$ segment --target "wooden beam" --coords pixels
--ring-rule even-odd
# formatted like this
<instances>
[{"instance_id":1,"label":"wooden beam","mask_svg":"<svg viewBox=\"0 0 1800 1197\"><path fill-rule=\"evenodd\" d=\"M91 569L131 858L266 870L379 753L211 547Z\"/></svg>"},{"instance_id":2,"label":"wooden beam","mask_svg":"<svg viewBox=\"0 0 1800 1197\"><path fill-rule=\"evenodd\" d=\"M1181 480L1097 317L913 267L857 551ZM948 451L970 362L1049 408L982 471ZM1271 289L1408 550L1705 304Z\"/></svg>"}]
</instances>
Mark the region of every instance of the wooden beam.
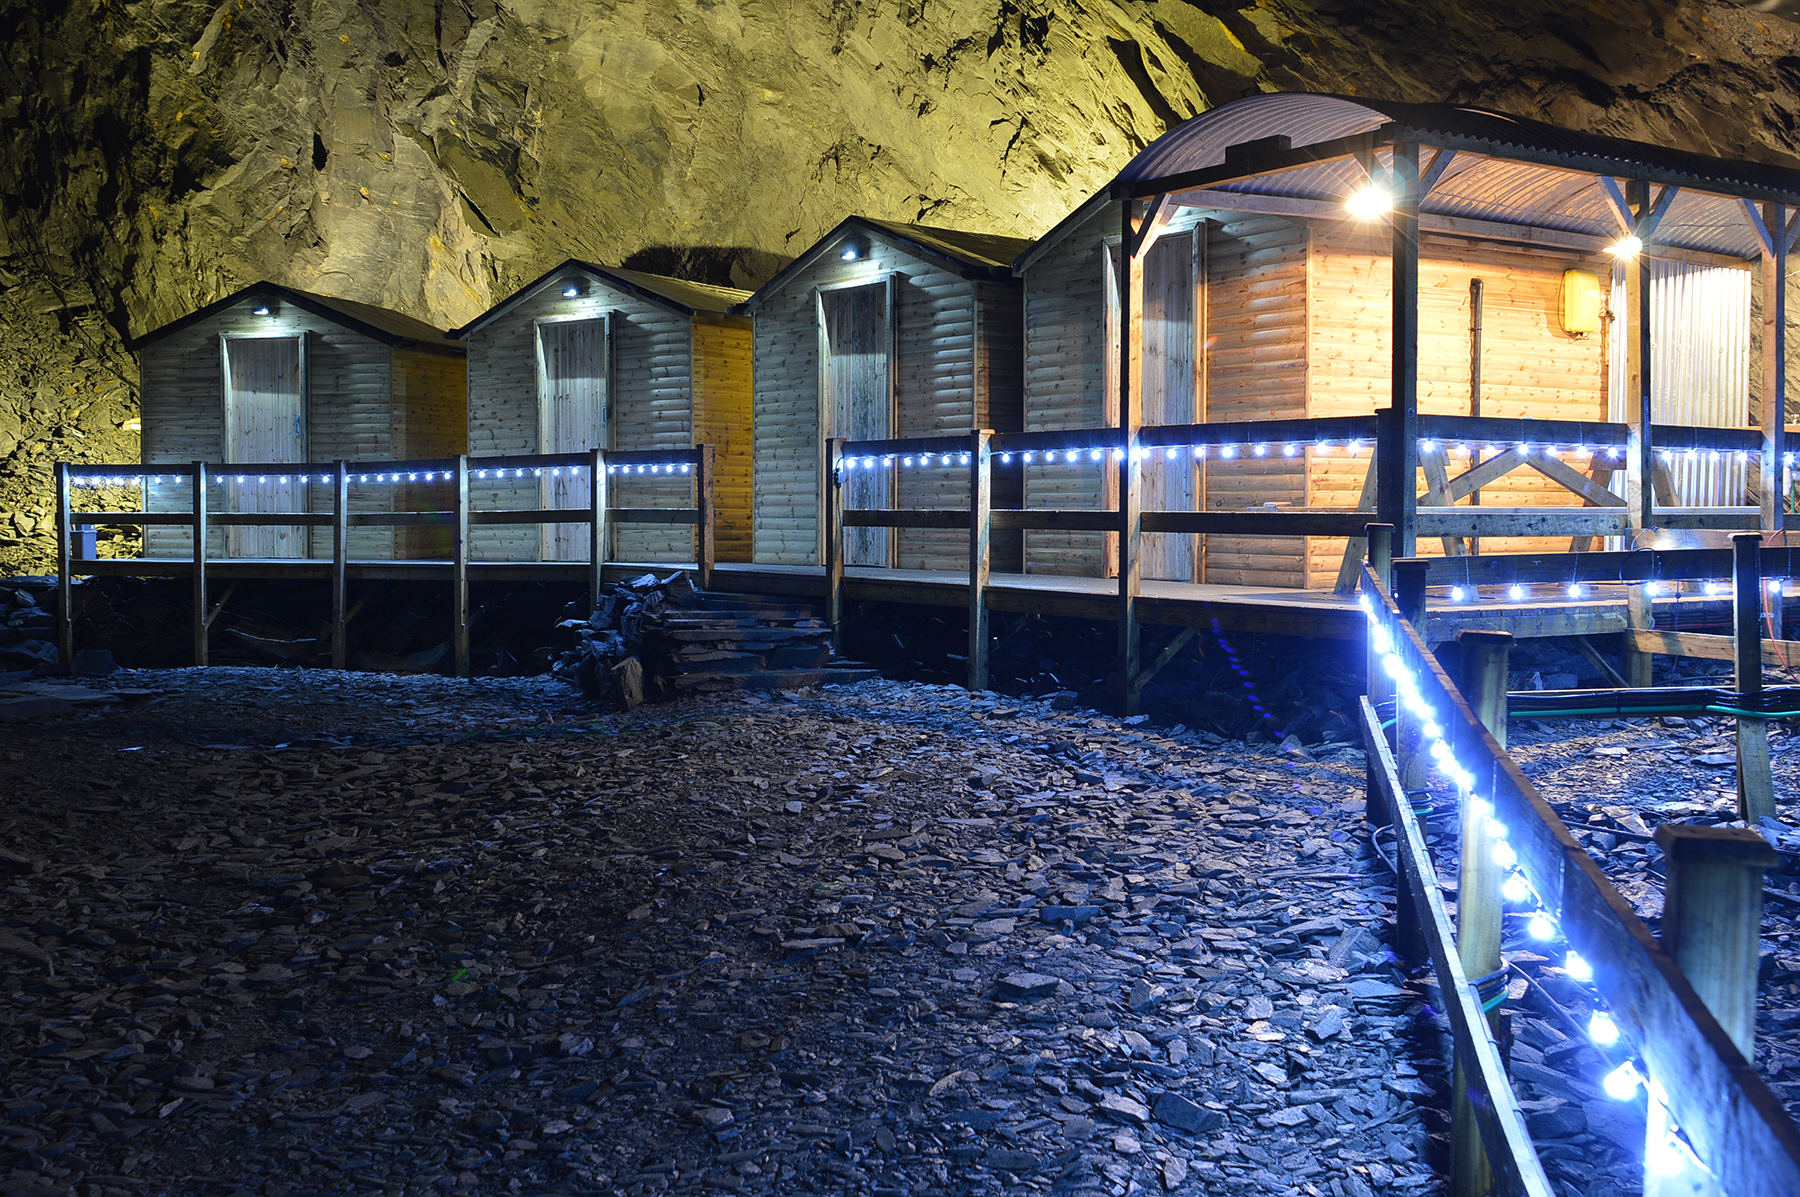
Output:
<instances>
[{"instance_id":1,"label":"wooden beam","mask_svg":"<svg viewBox=\"0 0 1800 1197\"><path fill-rule=\"evenodd\" d=\"M1588 637L1574 637L1573 640L1580 654L1599 670L1602 678L1612 686L1621 689L1629 688L1629 684L1621 674L1608 662L1600 654Z\"/></svg>"},{"instance_id":2,"label":"wooden beam","mask_svg":"<svg viewBox=\"0 0 1800 1197\"><path fill-rule=\"evenodd\" d=\"M1623 534L1628 528L1627 514L1619 509L1582 507L1536 507L1530 508L1460 507L1416 508L1416 525L1421 535L1500 537L1531 537Z\"/></svg>"},{"instance_id":3,"label":"wooden beam","mask_svg":"<svg viewBox=\"0 0 1800 1197\"><path fill-rule=\"evenodd\" d=\"M825 619L830 629L833 653L841 653L840 635L843 607L844 577L844 517L842 483L842 465L846 441L842 438L828 438L824 445L821 487L821 529L823 540Z\"/></svg>"},{"instance_id":4,"label":"wooden beam","mask_svg":"<svg viewBox=\"0 0 1800 1197\"><path fill-rule=\"evenodd\" d=\"M206 569L207 509L206 489L208 478L208 470L205 461L194 461L192 465L191 515L193 530L193 556L192 591L194 608L192 633L194 664L202 667L208 665L208 626L206 620L207 588Z\"/></svg>"},{"instance_id":5,"label":"wooden beam","mask_svg":"<svg viewBox=\"0 0 1800 1197\"><path fill-rule=\"evenodd\" d=\"M54 480L57 508L56 536L57 540L58 643L61 664L72 667L74 661L73 600L72 578L73 532L70 513L72 502L69 465L59 461L55 467Z\"/></svg>"},{"instance_id":6,"label":"wooden beam","mask_svg":"<svg viewBox=\"0 0 1800 1197\"><path fill-rule=\"evenodd\" d=\"M1542 453L1529 456L1525 460L1525 464L1551 480L1580 496L1591 506L1623 509L1627 506L1624 500L1557 458Z\"/></svg>"},{"instance_id":7,"label":"wooden beam","mask_svg":"<svg viewBox=\"0 0 1800 1197\"><path fill-rule=\"evenodd\" d=\"M990 641L987 590L991 578L992 480L990 442L993 430L981 429L971 434L970 457L969 567L968 604L968 665L967 688L972 692L988 689Z\"/></svg>"},{"instance_id":8,"label":"wooden beam","mask_svg":"<svg viewBox=\"0 0 1800 1197\"><path fill-rule=\"evenodd\" d=\"M1505 450L1472 466L1461 474L1448 480L1450 500L1454 503L1469 497L1506 474L1525 465L1528 457L1526 451L1515 446Z\"/></svg>"},{"instance_id":9,"label":"wooden beam","mask_svg":"<svg viewBox=\"0 0 1800 1197\"><path fill-rule=\"evenodd\" d=\"M1362 560L1368 549L1366 536L1356 535L1348 538L1343 558L1334 587L1334 594L1346 595L1355 593ZM1375 507L1376 485L1376 460L1371 456L1359 496L1357 511L1362 512L1373 512Z\"/></svg>"},{"instance_id":10,"label":"wooden beam","mask_svg":"<svg viewBox=\"0 0 1800 1197\"><path fill-rule=\"evenodd\" d=\"M1425 502L1434 507L1448 507L1454 505L1449 490L1446 464L1447 452L1442 446L1434 443L1431 448L1419 450L1419 459L1426 481ZM1444 536L1440 538L1445 557L1466 555L1461 538L1452 536Z\"/></svg>"},{"instance_id":11,"label":"wooden beam","mask_svg":"<svg viewBox=\"0 0 1800 1197\"><path fill-rule=\"evenodd\" d=\"M1762 613L1764 597L1760 567L1762 540L1761 533L1733 534L1734 582L1732 597L1735 684L1739 694L1751 709L1763 688L1762 639ZM1739 817L1753 828L1763 819L1777 816L1765 719L1738 716L1736 744Z\"/></svg>"},{"instance_id":12,"label":"wooden beam","mask_svg":"<svg viewBox=\"0 0 1800 1197\"><path fill-rule=\"evenodd\" d=\"M1391 170L1398 193L1390 216L1392 289L1392 351L1390 427L1383 446L1387 451L1381 462L1378 487L1387 493L1388 502L1381 507L1382 521L1395 524L1395 556L1412 558L1416 550L1416 478L1419 432L1419 146L1415 141L1394 144L1391 157Z\"/></svg>"},{"instance_id":13,"label":"wooden beam","mask_svg":"<svg viewBox=\"0 0 1800 1197\"><path fill-rule=\"evenodd\" d=\"M1609 484L1616 469L1615 465L1603 457L1596 455L1591 463L1587 479L1594 485L1610 494ZM1570 552L1586 552L1591 551L1596 538L1591 536L1578 536L1571 539Z\"/></svg>"},{"instance_id":14,"label":"wooden beam","mask_svg":"<svg viewBox=\"0 0 1800 1197\"><path fill-rule=\"evenodd\" d=\"M459 455L456 459L453 482L453 507L455 518L452 534L452 614L453 666L456 677L469 677L471 672L468 572L469 552L469 476L467 455Z\"/></svg>"},{"instance_id":15,"label":"wooden beam","mask_svg":"<svg viewBox=\"0 0 1800 1197\"><path fill-rule=\"evenodd\" d=\"M341 671L347 668L346 614L349 513L349 481L348 462L340 459L336 464L332 492L332 556L330 641L332 668Z\"/></svg>"},{"instance_id":16,"label":"wooden beam","mask_svg":"<svg viewBox=\"0 0 1800 1197\"><path fill-rule=\"evenodd\" d=\"M695 446L699 455L696 469L695 488L697 515L695 536L697 584L701 590L711 590L716 551L716 513L715 490L716 446L710 443Z\"/></svg>"},{"instance_id":17,"label":"wooden beam","mask_svg":"<svg viewBox=\"0 0 1800 1197\"><path fill-rule=\"evenodd\" d=\"M1142 495L1139 433L1143 422L1140 361L1141 339L1137 322L1143 306L1143 259L1129 253L1122 255L1118 279L1120 291L1117 359L1119 420L1123 452L1118 461L1118 615L1118 660L1121 716L1137 714L1137 695L1131 683L1139 669L1140 634L1137 608L1141 579ZM1121 205L1122 241L1129 246L1134 235L1130 202Z\"/></svg>"},{"instance_id":18,"label":"wooden beam","mask_svg":"<svg viewBox=\"0 0 1800 1197\"><path fill-rule=\"evenodd\" d=\"M1655 463L1654 454L1651 395L1651 328L1649 263L1642 253L1624 262L1625 290L1624 311L1615 314L1624 324L1625 361L1623 387L1628 431L1625 457L1626 475L1626 499L1631 533L1638 534L1654 526L1652 480ZM1635 218L1648 212L1648 184L1636 180L1631 184L1630 209Z\"/></svg>"},{"instance_id":19,"label":"wooden beam","mask_svg":"<svg viewBox=\"0 0 1800 1197\"><path fill-rule=\"evenodd\" d=\"M1763 447L1760 455L1762 528L1767 533L1784 529L1786 486L1785 454L1787 369L1787 238L1781 236L1762 260L1762 390L1759 416ZM1786 205L1770 204L1765 214L1769 229L1785 230Z\"/></svg>"},{"instance_id":20,"label":"wooden beam","mask_svg":"<svg viewBox=\"0 0 1800 1197\"><path fill-rule=\"evenodd\" d=\"M1181 629L1162 650L1132 681L1132 687L1140 693L1156 675L1180 652L1182 648L1198 634L1198 628L1190 626Z\"/></svg>"},{"instance_id":21,"label":"wooden beam","mask_svg":"<svg viewBox=\"0 0 1800 1197\"><path fill-rule=\"evenodd\" d=\"M590 489L588 516L589 555L587 584L586 588L590 614L599 609L603 584L602 579L609 541L608 527L609 475L608 451L602 448L596 448L591 451L589 467L593 483Z\"/></svg>"}]
</instances>

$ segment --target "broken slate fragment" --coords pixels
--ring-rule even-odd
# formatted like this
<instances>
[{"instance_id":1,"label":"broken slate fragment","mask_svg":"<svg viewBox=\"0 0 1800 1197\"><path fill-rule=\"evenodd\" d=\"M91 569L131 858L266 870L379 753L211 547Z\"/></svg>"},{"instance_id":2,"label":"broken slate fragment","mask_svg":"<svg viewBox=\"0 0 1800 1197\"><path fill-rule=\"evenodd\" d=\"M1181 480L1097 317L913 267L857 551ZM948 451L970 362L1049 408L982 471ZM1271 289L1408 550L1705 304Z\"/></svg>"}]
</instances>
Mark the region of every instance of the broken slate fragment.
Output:
<instances>
[{"instance_id":1,"label":"broken slate fragment","mask_svg":"<svg viewBox=\"0 0 1800 1197\"><path fill-rule=\"evenodd\" d=\"M1016 1000L1034 1000L1054 994L1060 982L1057 977L1036 973L1017 973L1001 978L998 983L999 991L1002 996Z\"/></svg>"},{"instance_id":2,"label":"broken slate fragment","mask_svg":"<svg viewBox=\"0 0 1800 1197\"><path fill-rule=\"evenodd\" d=\"M1064 905L1051 905L1038 908L1039 918L1044 922L1053 924L1066 921L1079 924L1091 920L1102 912L1103 907L1091 905L1072 906Z\"/></svg>"},{"instance_id":3,"label":"broken slate fragment","mask_svg":"<svg viewBox=\"0 0 1800 1197\"><path fill-rule=\"evenodd\" d=\"M1097 1105L1099 1110L1119 1121L1134 1123L1140 1126L1147 1126L1151 1120L1151 1113L1149 1108L1129 1097L1114 1093L1106 1093Z\"/></svg>"},{"instance_id":4,"label":"broken slate fragment","mask_svg":"<svg viewBox=\"0 0 1800 1197\"><path fill-rule=\"evenodd\" d=\"M1199 1133L1216 1127L1224 1120L1221 1114L1204 1108L1177 1093L1165 1092L1156 1099L1153 1115L1158 1123L1189 1133Z\"/></svg>"}]
</instances>

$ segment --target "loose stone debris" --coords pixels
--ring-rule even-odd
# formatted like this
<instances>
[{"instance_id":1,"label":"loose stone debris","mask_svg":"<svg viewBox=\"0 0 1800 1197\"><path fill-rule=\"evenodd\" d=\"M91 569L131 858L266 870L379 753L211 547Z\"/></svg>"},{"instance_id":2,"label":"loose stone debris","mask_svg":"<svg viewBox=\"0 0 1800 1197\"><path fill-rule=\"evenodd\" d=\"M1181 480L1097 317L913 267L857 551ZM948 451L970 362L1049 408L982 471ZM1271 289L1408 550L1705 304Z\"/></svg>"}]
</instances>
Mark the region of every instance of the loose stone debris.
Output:
<instances>
[{"instance_id":1,"label":"loose stone debris","mask_svg":"<svg viewBox=\"0 0 1800 1197\"><path fill-rule=\"evenodd\" d=\"M1438 1002L1392 962L1392 881L1366 847L1359 753L1256 752L1040 703L876 680L803 694L726 693L608 716L555 679L450 679L220 668L119 674L105 681L150 695L18 726L0 748L0 785L14 799L0 818L0 1029L8 1070L0 1082L0 1193L1000 1193L1232 1192L1342 1197L1441 1192L1448 1090Z\"/></svg>"}]
</instances>

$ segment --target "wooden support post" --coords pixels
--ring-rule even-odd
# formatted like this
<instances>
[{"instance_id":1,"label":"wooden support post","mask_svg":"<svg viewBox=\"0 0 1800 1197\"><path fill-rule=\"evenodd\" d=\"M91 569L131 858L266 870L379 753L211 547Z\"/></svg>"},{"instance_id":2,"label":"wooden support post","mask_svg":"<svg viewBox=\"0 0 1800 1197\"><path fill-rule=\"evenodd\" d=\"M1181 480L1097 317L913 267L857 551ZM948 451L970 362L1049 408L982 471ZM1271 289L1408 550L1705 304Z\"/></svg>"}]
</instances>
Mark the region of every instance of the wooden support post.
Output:
<instances>
[{"instance_id":1,"label":"wooden support post","mask_svg":"<svg viewBox=\"0 0 1800 1197\"><path fill-rule=\"evenodd\" d=\"M347 641L346 626L348 522L349 508L349 476L347 462L341 459L336 462L333 492L331 603L331 647L332 669L341 671L347 668Z\"/></svg>"},{"instance_id":2,"label":"wooden support post","mask_svg":"<svg viewBox=\"0 0 1800 1197\"><path fill-rule=\"evenodd\" d=\"M714 476L716 460L716 448L712 443L696 445L697 454L696 503L698 515L696 533L697 586L703 591L712 588L716 548L716 510L714 490Z\"/></svg>"},{"instance_id":3,"label":"wooden support post","mask_svg":"<svg viewBox=\"0 0 1800 1197\"><path fill-rule=\"evenodd\" d=\"M1740 702L1748 707L1761 695L1763 675L1761 621L1763 597L1761 566L1762 533L1740 533L1732 535L1734 567L1733 614L1735 680ZM1767 734L1767 720L1739 715L1737 719L1737 759L1739 815L1748 824L1755 827L1762 818L1776 816Z\"/></svg>"},{"instance_id":4,"label":"wooden support post","mask_svg":"<svg viewBox=\"0 0 1800 1197\"><path fill-rule=\"evenodd\" d=\"M1353 537L1347 539L1338 577L1333 592L1340 595L1355 594L1359 587L1360 568L1368 548L1366 538ZM1377 456L1372 453L1362 486L1357 507L1358 512L1375 512L1377 472Z\"/></svg>"},{"instance_id":5,"label":"wooden support post","mask_svg":"<svg viewBox=\"0 0 1800 1197\"><path fill-rule=\"evenodd\" d=\"M1404 618L1420 632L1421 636L1425 634L1427 576L1430 562L1425 558L1409 557L1393 560L1392 565L1394 599Z\"/></svg>"},{"instance_id":6,"label":"wooden support post","mask_svg":"<svg viewBox=\"0 0 1800 1197\"><path fill-rule=\"evenodd\" d=\"M991 571L992 481L990 442L993 430L976 430L971 437L968 620L969 630L967 687L972 692L988 689L989 681L989 613L986 594Z\"/></svg>"},{"instance_id":7,"label":"wooden support post","mask_svg":"<svg viewBox=\"0 0 1800 1197\"><path fill-rule=\"evenodd\" d=\"M1766 532L1780 531L1784 526L1785 503L1786 345L1787 205L1774 203L1764 206L1764 225L1770 239L1770 247L1763 257L1762 284L1762 354L1763 380L1760 419L1763 445L1760 461L1762 519L1761 528Z\"/></svg>"},{"instance_id":8,"label":"wooden support post","mask_svg":"<svg viewBox=\"0 0 1800 1197\"><path fill-rule=\"evenodd\" d=\"M592 480L589 504L589 566L587 591L588 609L590 614L599 608L603 582L603 573L607 547L608 533L606 524L609 499L609 477L604 448L592 449L588 466Z\"/></svg>"},{"instance_id":9,"label":"wooden support post","mask_svg":"<svg viewBox=\"0 0 1800 1197\"><path fill-rule=\"evenodd\" d=\"M1464 972L1471 978L1487 977L1501 969L1502 911L1502 871L1493 859L1493 842L1486 829L1488 813L1466 802L1461 813L1461 850L1459 867L1457 945ZM1506 747L1508 668L1512 635L1506 632L1464 631L1458 638L1462 653L1461 688L1482 723L1502 747ZM1464 1061L1456 1061L1453 1093L1452 1188L1453 1197L1484 1197L1493 1190L1493 1177L1470 1098ZM1488 1015L1491 1027L1498 1032L1498 1013ZM1462 760L1481 759L1474 752L1464 752ZM1491 788L1483 778L1482 792L1491 794Z\"/></svg>"},{"instance_id":10,"label":"wooden support post","mask_svg":"<svg viewBox=\"0 0 1800 1197\"><path fill-rule=\"evenodd\" d=\"M1416 554L1417 461L1418 457L1419 275L1419 146L1415 143L1397 143L1392 152L1393 187L1397 195L1391 216L1392 324L1393 335L1390 431L1389 457L1383 460L1379 486L1387 493L1389 510L1383 512L1384 521L1396 525L1395 554L1406 559Z\"/></svg>"},{"instance_id":11,"label":"wooden support post","mask_svg":"<svg viewBox=\"0 0 1800 1197\"><path fill-rule=\"evenodd\" d=\"M1625 492L1631 531L1634 536L1654 525L1654 447L1652 440L1649 261L1642 253L1624 260L1625 296L1624 311L1616 314L1624 319L1625 367L1625 421L1628 427L1625 468L1626 477ZM1633 218L1641 221L1650 211L1649 186L1641 181L1631 181L1629 197Z\"/></svg>"},{"instance_id":12,"label":"wooden support post","mask_svg":"<svg viewBox=\"0 0 1800 1197\"><path fill-rule=\"evenodd\" d=\"M1119 308L1118 391L1122 454L1117 463L1119 484L1118 591L1117 617L1120 714L1127 717L1138 713L1138 697L1133 682L1140 668L1140 633L1138 606L1141 578L1142 491L1139 437L1142 424L1142 395L1138 358L1142 344L1137 323L1143 304L1143 259L1139 256L1147 238L1140 237L1134 223L1135 200L1122 203L1122 235ZM1153 214L1145 214L1146 226Z\"/></svg>"},{"instance_id":13,"label":"wooden support post","mask_svg":"<svg viewBox=\"0 0 1800 1197\"><path fill-rule=\"evenodd\" d=\"M1391 588L1392 566L1391 549L1393 529L1391 525L1371 523L1365 527L1369 569L1384 583ZM1371 703L1377 706L1393 697L1392 687L1375 654L1372 639L1368 642L1367 661L1367 693Z\"/></svg>"},{"instance_id":14,"label":"wooden support post","mask_svg":"<svg viewBox=\"0 0 1800 1197\"><path fill-rule=\"evenodd\" d=\"M456 456L453 501L454 524L452 532L453 647L455 677L467 677L471 674L468 575L469 549L469 488L468 459L466 454Z\"/></svg>"},{"instance_id":15,"label":"wooden support post","mask_svg":"<svg viewBox=\"0 0 1800 1197\"><path fill-rule=\"evenodd\" d=\"M55 467L55 480L57 511L58 640L61 664L72 667L75 655L72 602L72 570L71 561L73 552L71 516L72 498L68 464L59 462Z\"/></svg>"},{"instance_id":16,"label":"wooden support post","mask_svg":"<svg viewBox=\"0 0 1800 1197\"><path fill-rule=\"evenodd\" d=\"M1394 740L1396 760L1404 791L1395 800L1411 804L1413 794L1425 789L1429 759L1423 747L1423 734L1418 720L1397 701L1395 709ZM1429 563L1421 558L1396 559L1392 565L1394 579L1393 596L1403 618L1423 635L1425 627L1426 580ZM1425 912L1409 901L1403 900L1397 906L1396 929L1398 949L1406 959L1416 962L1426 959L1428 954L1423 931ZM1395 827L1402 821L1395 811ZM1399 644L1403 638L1396 634L1395 639Z\"/></svg>"},{"instance_id":17,"label":"wooden support post","mask_svg":"<svg viewBox=\"0 0 1800 1197\"><path fill-rule=\"evenodd\" d=\"M823 546L825 620L831 631L831 641L834 654L841 651L840 636L844 574L844 542L842 464L845 438L828 438L825 445L821 486L821 515Z\"/></svg>"},{"instance_id":18,"label":"wooden support post","mask_svg":"<svg viewBox=\"0 0 1800 1197\"><path fill-rule=\"evenodd\" d=\"M1778 856L1762 836L1750 829L1664 823L1654 835L1665 855L1667 872L1661 940L1705 1006L1747 1061L1753 1058L1764 871L1778 862ZM1672 1176L1646 1167L1643 1190L1646 1197L1716 1197L1723 1192L1713 1177L1688 1163ZM1670 1118L1660 1102L1651 1100L1647 1122L1647 1158L1665 1154ZM1700 1141L1719 1143L1719 1134L1704 1135Z\"/></svg>"},{"instance_id":19,"label":"wooden support post","mask_svg":"<svg viewBox=\"0 0 1800 1197\"><path fill-rule=\"evenodd\" d=\"M1622 655L1625 668L1625 680L1629 686L1641 688L1653 685L1653 654L1638 649L1633 637L1628 633L1625 637ZM1647 631L1654 628L1653 605L1647 584L1626 586L1626 611L1628 627L1635 631Z\"/></svg>"},{"instance_id":20,"label":"wooden support post","mask_svg":"<svg viewBox=\"0 0 1800 1197\"><path fill-rule=\"evenodd\" d=\"M206 488L208 479L206 465L203 461L194 461L192 465L192 517L193 539L193 653L195 666L206 666L208 662L208 635L206 562L207 514Z\"/></svg>"}]
</instances>

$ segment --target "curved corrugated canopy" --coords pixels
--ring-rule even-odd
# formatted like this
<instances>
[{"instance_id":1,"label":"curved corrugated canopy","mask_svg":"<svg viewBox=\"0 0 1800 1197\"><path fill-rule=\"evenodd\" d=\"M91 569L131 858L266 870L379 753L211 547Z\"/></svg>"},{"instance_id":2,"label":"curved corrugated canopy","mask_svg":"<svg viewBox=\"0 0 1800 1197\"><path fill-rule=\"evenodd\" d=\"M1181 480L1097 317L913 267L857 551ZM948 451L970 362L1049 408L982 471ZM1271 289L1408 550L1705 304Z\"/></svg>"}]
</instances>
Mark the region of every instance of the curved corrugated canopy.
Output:
<instances>
[{"instance_id":1,"label":"curved corrugated canopy","mask_svg":"<svg viewBox=\"0 0 1800 1197\"><path fill-rule=\"evenodd\" d=\"M1162 179L1185 187L1179 176L1223 167L1229 147L1284 136L1295 149L1376 133L1375 163L1385 169L1392 157L1381 147L1411 141L1427 147L1421 165L1429 175L1434 148L1456 151L1421 204L1422 215L1528 226L1607 238L1619 237L1627 224L1617 199L1603 180L1641 179L1681 188L1667 208L1652 240L1661 244L1750 258L1761 252L1762 241L1741 197L1800 204L1800 170L1720 158L1559 128L1541 122L1465 106L1405 103L1330 95L1283 93L1252 96L1229 103L1176 126L1138 154L1116 178L1113 194L1148 194ZM1337 203L1361 186L1365 175L1354 158L1343 157L1218 183L1204 190L1223 202L1227 193ZM1198 196L1183 194L1182 202L1202 202Z\"/></svg>"}]
</instances>

